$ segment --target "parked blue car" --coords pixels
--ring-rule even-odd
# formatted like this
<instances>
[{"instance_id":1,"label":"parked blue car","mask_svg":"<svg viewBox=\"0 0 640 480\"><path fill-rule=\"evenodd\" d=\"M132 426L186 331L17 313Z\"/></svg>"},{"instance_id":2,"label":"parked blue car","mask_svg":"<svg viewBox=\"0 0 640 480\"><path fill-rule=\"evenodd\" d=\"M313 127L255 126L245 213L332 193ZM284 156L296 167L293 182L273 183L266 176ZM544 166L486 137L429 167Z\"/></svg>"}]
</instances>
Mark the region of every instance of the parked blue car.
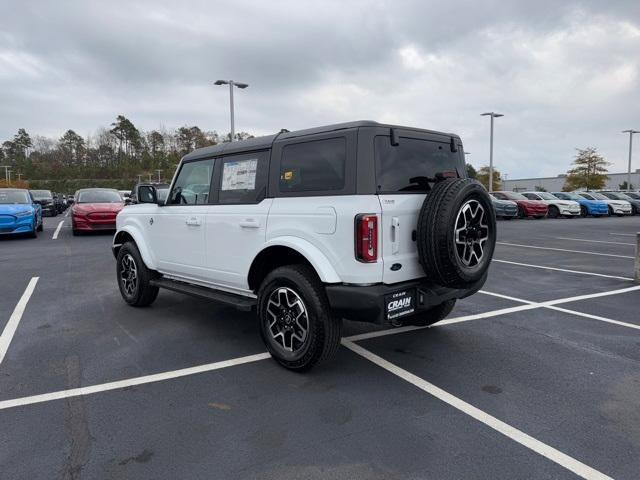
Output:
<instances>
[{"instance_id":1,"label":"parked blue car","mask_svg":"<svg viewBox=\"0 0 640 480\"><path fill-rule=\"evenodd\" d=\"M577 194L568 192L552 192L552 195L563 200L572 200L577 202L580 204L581 216L584 217L591 215L595 217L608 216L609 212L608 204L604 201L598 200L589 200Z\"/></svg>"},{"instance_id":2,"label":"parked blue car","mask_svg":"<svg viewBox=\"0 0 640 480\"><path fill-rule=\"evenodd\" d=\"M43 227L41 206L35 202L29 191L25 189L0 188L0 235L24 233L36 238L38 231L42 231Z\"/></svg>"}]
</instances>

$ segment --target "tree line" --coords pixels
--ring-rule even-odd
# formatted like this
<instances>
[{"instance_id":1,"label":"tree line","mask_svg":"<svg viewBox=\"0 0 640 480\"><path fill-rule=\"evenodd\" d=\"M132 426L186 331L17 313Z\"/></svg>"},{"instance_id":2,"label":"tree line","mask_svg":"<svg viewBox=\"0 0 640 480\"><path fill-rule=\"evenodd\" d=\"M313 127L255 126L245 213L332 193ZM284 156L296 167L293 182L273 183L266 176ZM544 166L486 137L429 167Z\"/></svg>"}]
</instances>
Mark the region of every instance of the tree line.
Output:
<instances>
[{"instance_id":1,"label":"tree line","mask_svg":"<svg viewBox=\"0 0 640 480\"><path fill-rule=\"evenodd\" d=\"M216 131L206 131L197 126L184 126L171 130L164 128L147 131L140 130L125 115L119 115L109 127L103 127L85 138L70 128L58 139L37 135L31 136L24 128L20 128L12 138L3 142L0 151L0 165L10 166L12 179L26 181L29 188L46 188L51 190L72 193L75 189L89 186L110 186L114 188L131 188L140 175L145 180L150 174L155 180L160 169L162 179L170 179L181 157L195 149L230 141L230 134L220 134ZM253 137L245 131L235 134L235 141Z\"/></svg>"}]
</instances>

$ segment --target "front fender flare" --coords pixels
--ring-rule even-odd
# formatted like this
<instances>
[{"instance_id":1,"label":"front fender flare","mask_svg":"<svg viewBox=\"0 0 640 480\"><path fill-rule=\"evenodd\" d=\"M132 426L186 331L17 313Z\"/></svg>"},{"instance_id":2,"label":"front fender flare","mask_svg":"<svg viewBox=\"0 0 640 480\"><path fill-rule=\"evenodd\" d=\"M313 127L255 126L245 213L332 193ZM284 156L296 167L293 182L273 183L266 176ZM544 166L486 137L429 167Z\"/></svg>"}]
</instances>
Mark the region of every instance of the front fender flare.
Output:
<instances>
[{"instance_id":1,"label":"front fender flare","mask_svg":"<svg viewBox=\"0 0 640 480\"><path fill-rule=\"evenodd\" d=\"M126 233L132 237L141 255L143 261L147 268L154 270L156 270L156 264L150 250L144 240L144 238L140 230L133 225L129 224L120 228L116 233L113 240L112 248L115 255L115 248L121 245L123 243L116 240L121 233Z\"/></svg>"},{"instance_id":2,"label":"front fender flare","mask_svg":"<svg viewBox=\"0 0 640 480\"><path fill-rule=\"evenodd\" d=\"M298 237L288 236L276 237L268 241L263 247L261 251L273 246L282 246L290 248L305 257L313 267L317 273L320 279L324 283L342 283L341 279L324 253L308 241Z\"/></svg>"}]
</instances>

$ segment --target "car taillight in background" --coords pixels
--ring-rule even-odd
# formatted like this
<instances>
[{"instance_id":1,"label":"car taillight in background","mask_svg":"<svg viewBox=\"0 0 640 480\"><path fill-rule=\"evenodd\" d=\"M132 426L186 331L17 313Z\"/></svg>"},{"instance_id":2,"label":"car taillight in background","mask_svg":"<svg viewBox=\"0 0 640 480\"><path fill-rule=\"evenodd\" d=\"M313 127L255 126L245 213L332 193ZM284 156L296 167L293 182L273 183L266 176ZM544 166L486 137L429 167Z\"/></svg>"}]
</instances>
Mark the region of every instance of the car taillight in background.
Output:
<instances>
[{"instance_id":1,"label":"car taillight in background","mask_svg":"<svg viewBox=\"0 0 640 480\"><path fill-rule=\"evenodd\" d=\"M361 214L356 216L355 221L355 249L356 259L361 262L370 263L376 262L378 257L378 217L374 214Z\"/></svg>"}]
</instances>

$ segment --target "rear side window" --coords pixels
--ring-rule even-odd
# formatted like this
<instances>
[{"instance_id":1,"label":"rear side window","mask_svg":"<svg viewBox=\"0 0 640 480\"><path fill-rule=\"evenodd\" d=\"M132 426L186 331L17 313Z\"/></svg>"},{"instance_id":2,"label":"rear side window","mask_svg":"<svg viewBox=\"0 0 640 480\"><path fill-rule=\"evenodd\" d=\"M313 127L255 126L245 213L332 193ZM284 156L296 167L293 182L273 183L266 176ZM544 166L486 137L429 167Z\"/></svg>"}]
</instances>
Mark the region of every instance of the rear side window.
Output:
<instances>
[{"instance_id":1,"label":"rear side window","mask_svg":"<svg viewBox=\"0 0 640 480\"><path fill-rule=\"evenodd\" d=\"M524 193L523 195L529 199L532 200L536 200L540 199L534 194L530 193Z\"/></svg>"},{"instance_id":2,"label":"rear side window","mask_svg":"<svg viewBox=\"0 0 640 480\"><path fill-rule=\"evenodd\" d=\"M221 160L221 167L219 194L218 202L221 204L247 204L258 203L265 197L268 172L268 168L269 152L257 152L257 153L228 156Z\"/></svg>"},{"instance_id":3,"label":"rear side window","mask_svg":"<svg viewBox=\"0 0 640 480\"><path fill-rule=\"evenodd\" d=\"M425 192L430 190L429 186L425 179L433 179L437 173L448 172L455 172L459 159L459 152L451 152L449 144L413 138L401 137L397 146L391 146L390 136L376 136L374 140L377 192L382 193L411 192Z\"/></svg>"},{"instance_id":4,"label":"rear side window","mask_svg":"<svg viewBox=\"0 0 640 480\"><path fill-rule=\"evenodd\" d=\"M345 188L346 138L340 137L287 145L283 148L280 169L279 187L281 192L308 192L339 191Z\"/></svg>"},{"instance_id":5,"label":"rear side window","mask_svg":"<svg viewBox=\"0 0 640 480\"><path fill-rule=\"evenodd\" d=\"M185 205L190 205L205 204L209 203L209 195L214 163L214 159L210 159L184 163L182 166L174 184L170 195L168 204Z\"/></svg>"}]
</instances>

